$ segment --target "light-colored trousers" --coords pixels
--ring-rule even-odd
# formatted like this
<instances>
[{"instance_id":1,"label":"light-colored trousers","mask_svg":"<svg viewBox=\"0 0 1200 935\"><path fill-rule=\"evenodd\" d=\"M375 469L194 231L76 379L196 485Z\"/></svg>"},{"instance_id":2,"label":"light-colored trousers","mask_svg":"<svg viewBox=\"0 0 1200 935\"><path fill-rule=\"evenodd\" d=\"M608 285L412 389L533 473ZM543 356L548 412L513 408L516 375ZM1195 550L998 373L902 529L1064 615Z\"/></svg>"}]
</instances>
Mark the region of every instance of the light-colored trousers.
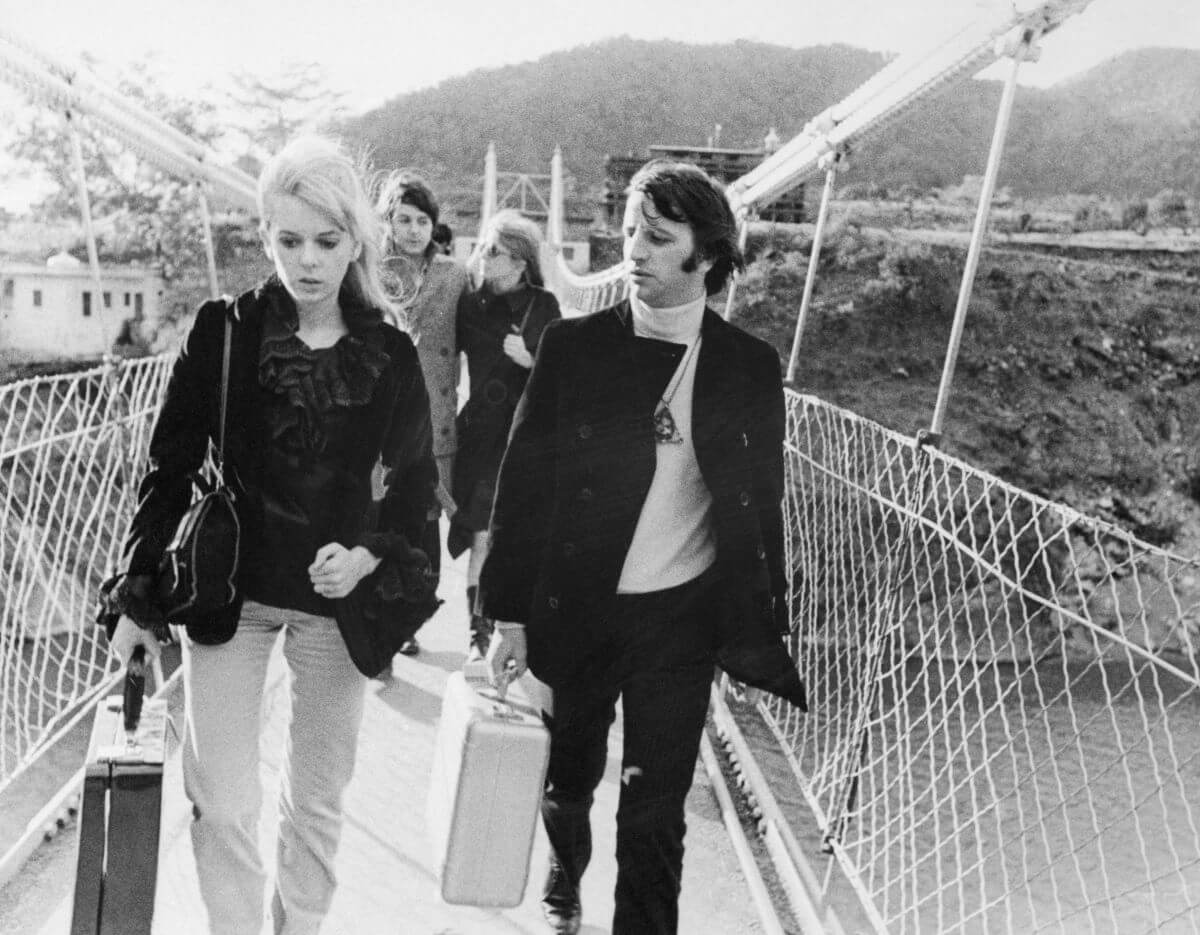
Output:
<instances>
[{"instance_id":1,"label":"light-colored trousers","mask_svg":"<svg viewBox=\"0 0 1200 935\"><path fill-rule=\"evenodd\" d=\"M336 884L334 862L343 822L342 797L353 772L367 680L353 666L334 619L246 602L235 637L221 646L205 646L184 639L183 660L186 697L186 730L182 759L186 794L193 806L192 840L201 891L213 935L261 935L266 876L259 850L259 818L262 795L259 768L264 685L270 653L282 634L284 656L290 671L291 717L282 767L276 876L271 910L276 935L316 935L328 910Z\"/></svg>"}]
</instances>

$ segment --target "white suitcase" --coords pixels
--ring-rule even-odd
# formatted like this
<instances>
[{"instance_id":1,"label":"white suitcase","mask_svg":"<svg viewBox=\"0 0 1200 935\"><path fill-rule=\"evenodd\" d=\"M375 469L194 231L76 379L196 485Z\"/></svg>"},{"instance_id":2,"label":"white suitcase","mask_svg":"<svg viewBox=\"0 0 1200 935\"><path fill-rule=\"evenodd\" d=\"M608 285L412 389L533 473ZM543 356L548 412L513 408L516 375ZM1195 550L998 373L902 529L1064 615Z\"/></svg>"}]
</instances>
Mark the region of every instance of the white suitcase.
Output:
<instances>
[{"instance_id":1,"label":"white suitcase","mask_svg":"<svg viewBox=\"0 0 1200 935\"><path fill-rule=\"evenodd\" d=\"M485 683L454 672L447 681L433 760L427 815L442 899L451 904L498 908L517 907L523 900L549 755L549 734L539 717L542 700L536 687L523 684L524 678L510 687L504 701Z\"/></svg>"}]
</instances>

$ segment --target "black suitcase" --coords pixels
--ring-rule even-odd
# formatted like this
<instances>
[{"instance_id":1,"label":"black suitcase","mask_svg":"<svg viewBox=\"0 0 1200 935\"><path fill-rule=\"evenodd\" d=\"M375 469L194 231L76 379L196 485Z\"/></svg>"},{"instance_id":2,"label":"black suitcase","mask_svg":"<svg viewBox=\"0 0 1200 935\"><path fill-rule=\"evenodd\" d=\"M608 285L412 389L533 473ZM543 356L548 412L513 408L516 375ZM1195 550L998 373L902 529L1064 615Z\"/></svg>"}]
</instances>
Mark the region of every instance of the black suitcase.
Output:
<instances>
[{"instance_id":1,"label":"black suitcase","mask_svg":"<svg viewBox=\"0 0 1200 935\"><path fill-rule=\"evenodd\" d=\"M111 696L98 705L86 761L83 793L79 813L78 859L70 935L151 935L158 858L167 713L165 701L143 705L145 663L138 649L126 672L124 696Z\"/></svg>"}]
</instances>

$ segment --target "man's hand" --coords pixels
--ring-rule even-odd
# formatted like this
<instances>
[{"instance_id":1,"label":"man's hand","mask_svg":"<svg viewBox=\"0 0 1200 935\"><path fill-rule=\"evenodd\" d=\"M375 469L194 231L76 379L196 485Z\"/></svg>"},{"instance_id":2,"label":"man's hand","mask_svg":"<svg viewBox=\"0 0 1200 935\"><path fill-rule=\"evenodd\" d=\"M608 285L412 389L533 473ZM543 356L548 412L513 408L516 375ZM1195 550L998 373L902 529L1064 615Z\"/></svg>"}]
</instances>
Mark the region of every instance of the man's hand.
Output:
<instances>
[{"instance_id":1,"label":"man's hand","mask_svg":"<svg viewBox=\"0 0 1200 935\"><path fill-rule=\"evenodd\" d=\"M374 571L381 560L361 545L349 550L335 541L319 548L308 571L315 593L328 598L341 598L347 596L364 577Z\"/></svg>"},{"instance_id":2,"label":"man's hand","mask_svg":"<svg viewBox=\"0 0 1200 935\"><path fill-rule=\"evenodd\" d=\"M527 669L527 648L524 624L500 621L496 622L486 658L490 682L502 692L507 688L508 683L520 677Z\"/></svg>"},{"instance_id":3,"label":"man's hand","mask_svg":"<svg viewBox=\"0 0 1200 935\"><path fill-rule=\"evenodd\" d=\"M517 334L510 334L505 337L503 345L503 351L513 362L526 369L532 368L533 362L532 356L529 352L521 335Z\"/></svg>"},{"instance_id":4,"label":"man's hand","mask_svg":"<svg viewBox=\"0 0 1200 935\"><path fill-rule=\"evenodd\" d=\"M150 631L138 626L131 618L123 615L119 619L110 642L110 648L123 666L127 666L135 648L140 645L145 648L146 660L148 664L160 657L161 647L158 641Z\"/></svg>"}]
</instances>

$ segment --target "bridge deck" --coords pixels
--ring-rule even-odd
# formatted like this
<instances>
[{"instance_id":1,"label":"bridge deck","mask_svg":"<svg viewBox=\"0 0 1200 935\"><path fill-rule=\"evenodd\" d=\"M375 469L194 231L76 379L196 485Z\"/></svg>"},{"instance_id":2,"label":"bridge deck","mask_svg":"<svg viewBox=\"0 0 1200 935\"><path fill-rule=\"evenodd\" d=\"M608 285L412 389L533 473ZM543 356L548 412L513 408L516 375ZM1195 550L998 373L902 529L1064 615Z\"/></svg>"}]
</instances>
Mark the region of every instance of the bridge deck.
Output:
<instances>
[{"instance_id":1,"label":"bridge deck","mask_svg":"<svg viewBox=\"0 0 1200 935\"><path fill-rule=\"evenodd\" d=\"M516 909L499 911L448 906L439 900L425 825L425 798L443 686L448 674L461 666L466 632L462 577L465 561L444 566L442 593L448 601L421 633L423 652L414 659L397 657L391 679L370 682L358 766L347 796L347 818L338 861L339 888L325 932L334 935L397 933L417 935L493 935L546 932L537 901L547 848L539 828L526 900ZM762 931L706 775L699 765L687 808L688 834L681 906L681 931L694 935L738 935ZM0 901L0 931L14 935L65 935L69 927L71 886L74 874L73 828L43 847ZM155 935L203 935L207 928L197 889L188 833L189 809L183 795L178 754L168 761ZM610 739L609 765L594 807L595 857L584 882L584 935L608 932L612 909L614 821L620 770L620 718ZM273 806L286 710L274 710L264 748L263 854L271 859L275 819ZM282 678L282 666L275 665L271 677Z\"/></svg>"}]
</instances>

